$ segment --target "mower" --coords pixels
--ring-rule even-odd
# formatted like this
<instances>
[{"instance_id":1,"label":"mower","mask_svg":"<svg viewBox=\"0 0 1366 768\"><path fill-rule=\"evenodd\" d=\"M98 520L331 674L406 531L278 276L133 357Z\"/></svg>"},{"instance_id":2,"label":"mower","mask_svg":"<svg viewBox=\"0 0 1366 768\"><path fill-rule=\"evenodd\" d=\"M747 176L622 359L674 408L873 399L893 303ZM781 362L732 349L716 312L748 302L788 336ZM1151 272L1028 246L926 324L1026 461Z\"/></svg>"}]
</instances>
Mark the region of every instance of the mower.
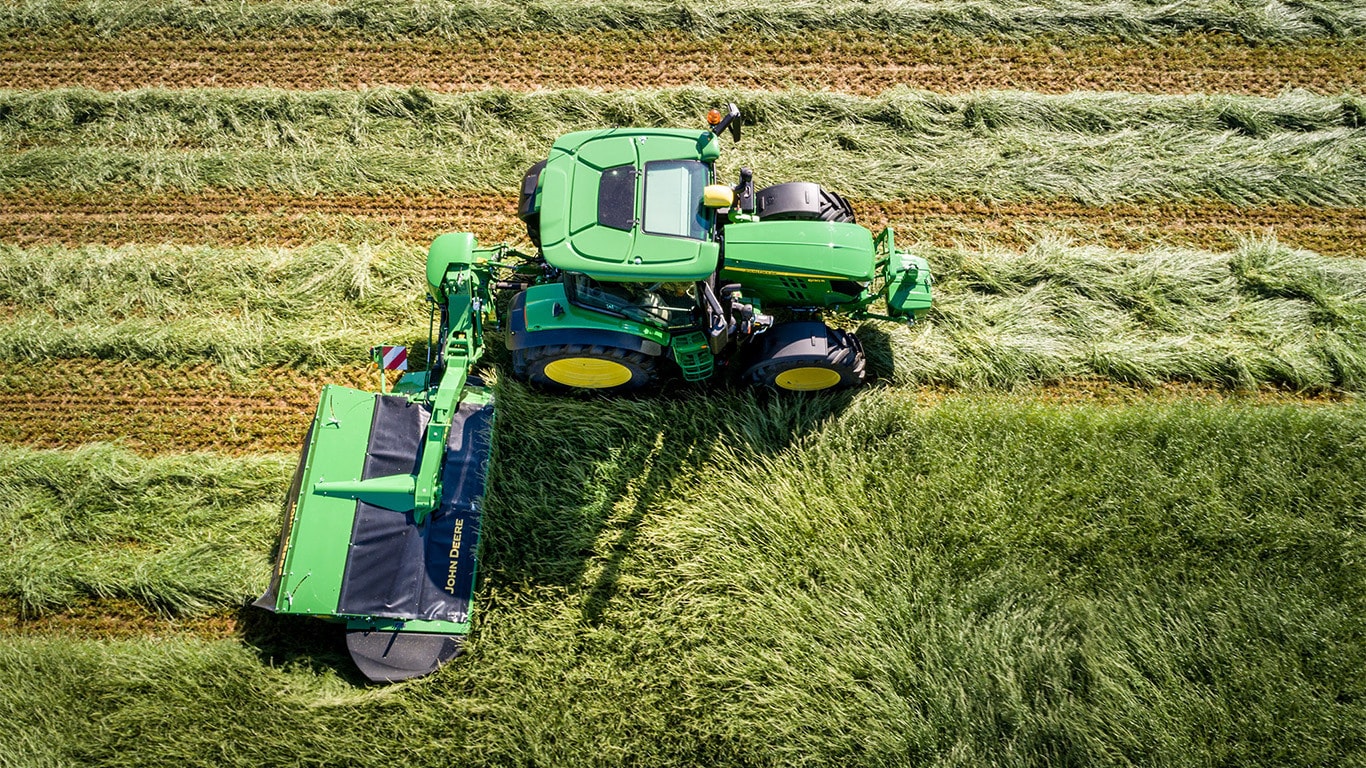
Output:
<instances>
[{"instance_id":1,"label":"mower","mask_svg":"<svg viewBox=\"0 0 1366 768\"><path fill-rule=\"evenodd\" d=\"M857 223L845 198L814 183L797 181L756 189L752 170L742 168L735 186L715 182L721 135L740 141L741 111L733 104L708 114L708 129L618 128L574 132L561 137L523 177L517 211L535 251L504 244L482 248L470 233L444 233L431 244L426 265L427 296L433 311L427 370L404 374L391 389L372 392L334 385L324 387L286 502L278 552L269 589L255 604L272 611L345 623L348 649L363 674L371 681L397 681L431 673L459 653L471 626L482 499L493 429L493 394L471 371L483 355L485 330L502 327L514 378L547 391L625 393L677 383L729 380L741 385L806 392L861 385L866 379L866 355L856 334L826 324L832 316L914 322L930 309L932 283L927 260L897 249L890 227L876 235Z\"/></svg>"}]
</instances>

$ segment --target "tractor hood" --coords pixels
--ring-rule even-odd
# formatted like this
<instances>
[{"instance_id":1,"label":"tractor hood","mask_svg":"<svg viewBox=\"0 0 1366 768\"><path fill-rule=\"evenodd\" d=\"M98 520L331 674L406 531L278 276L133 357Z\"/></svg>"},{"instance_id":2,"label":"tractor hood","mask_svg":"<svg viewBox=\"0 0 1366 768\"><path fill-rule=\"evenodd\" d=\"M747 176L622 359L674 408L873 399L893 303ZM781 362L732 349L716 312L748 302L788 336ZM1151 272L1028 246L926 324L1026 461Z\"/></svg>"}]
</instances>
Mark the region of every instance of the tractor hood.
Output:
<instances>
[{"instance_id":1,"label":"tractor hood","mask_svg":"<svg viewBox=\"0 0 1366 768\"><path fill-rule=\"evenodd\" d=\"M701 187L711 182L712 164L719 154L715 136L709 132L661 129L612 129L571 133L556 140L539 181L540 230L544 257L550 265L565 271L585 273L602 280L639 282L699 280L711 274L717 267L719 249L713 238L715 213L702 207Z\"/></svg>"},{"instance_id":2,"label":"tractor hood","mask_svg":"<svg viewBox=\"0 0 1366 768\"><path fill-rule=\"evenodd\" d=\"M845 280L865 283L874 279L876 256L871 231L857 224L819 221L775 221L731 224L725 230L725 262L722 275L742 279L746 275L776 275L798 279Z\"/></svg>"}]
</instances>

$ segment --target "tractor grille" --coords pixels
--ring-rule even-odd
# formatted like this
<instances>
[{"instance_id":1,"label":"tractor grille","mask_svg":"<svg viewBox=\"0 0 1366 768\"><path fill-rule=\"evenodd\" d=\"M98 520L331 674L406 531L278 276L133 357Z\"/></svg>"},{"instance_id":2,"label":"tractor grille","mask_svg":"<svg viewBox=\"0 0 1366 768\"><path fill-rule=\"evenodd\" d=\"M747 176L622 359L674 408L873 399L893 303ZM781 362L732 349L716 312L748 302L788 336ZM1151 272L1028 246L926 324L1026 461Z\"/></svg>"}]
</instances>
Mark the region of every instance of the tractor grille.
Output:
<instances>
[{"instance_id":1,"label":"tractor grille","mask_svg":"<svg viewBox=\"0 0 1366 768\"><path fill-rule=\"evenodd\" d=\"M790 277L779 277L779 283L787 292L790 298L797 301L801 301L806 299L805 284L802 279Z\"/></svg>"}]
</instances>

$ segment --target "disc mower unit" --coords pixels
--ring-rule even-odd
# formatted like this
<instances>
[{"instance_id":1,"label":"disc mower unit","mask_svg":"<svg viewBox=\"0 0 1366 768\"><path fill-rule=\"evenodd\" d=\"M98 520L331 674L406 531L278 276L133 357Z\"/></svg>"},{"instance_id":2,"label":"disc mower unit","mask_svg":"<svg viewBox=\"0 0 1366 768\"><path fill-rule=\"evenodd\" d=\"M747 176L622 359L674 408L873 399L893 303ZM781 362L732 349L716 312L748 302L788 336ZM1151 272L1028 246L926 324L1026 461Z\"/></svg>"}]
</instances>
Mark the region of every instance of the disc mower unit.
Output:
<instances>
[{"instance_id":1,"label":"disc mower unit","mask_svg":"<svg viewBox=\"0 0 1366 768\"><path fill-rule=\"evenodd\" d=\"M268 591L255 605L280 613L310 616L346 623L348 649L365 677L375 681L395 681L429 673L457 654L470 627L484 481L492 440L493 396L470 372L483 353L484 323L493 318L494 275L516 278L520 267L496 262L497 249L476 249L472 235L449 234L434 241L427 262L428 296L441 322L427 371L404 374L391 391L369 392L333 385L324 387L287 499L277 558ZM387 360L399 358L382 346Z\"/></svg>"},{"instance_id":2,"label":"disc mower unit","mask_svg":"<svg viewBox=\"0 0 1366 768\"><path fill-rule=\"evenodd\" d=\"M864 350L855 333L826 325L829 316L914 321L931 307L931 276L925 259L897 249L890 228L876 235L854 222L853 210L841 196L812 182L788 182L756 190L752 171L742 168L736 186L715 183L720 135L740 136L741 113L733 106L711 112L708 131L646 128L583 131L562 136L522 180L517 211L535 248L530 254L504 244L481 249L471 233L441 235L428 253L426 276L435 329L426 370L403 375L391 391L368 392L340 386L324 387L286 502L277 560L269 589L256 605L279 613L311 616L346 624L348 648L366 678L390 682L430 673L459 652L471 625L484 479L492 450L493 394L469 373L483 355L485 325L499 323L498 299L506 299L505 336L515 378L548 390L635 391L666 381L697 382L720 379L800 393L859 385L867 377ZM376 346L375 362L407 361L405 349Z\"/></svg>"}]
</instances>

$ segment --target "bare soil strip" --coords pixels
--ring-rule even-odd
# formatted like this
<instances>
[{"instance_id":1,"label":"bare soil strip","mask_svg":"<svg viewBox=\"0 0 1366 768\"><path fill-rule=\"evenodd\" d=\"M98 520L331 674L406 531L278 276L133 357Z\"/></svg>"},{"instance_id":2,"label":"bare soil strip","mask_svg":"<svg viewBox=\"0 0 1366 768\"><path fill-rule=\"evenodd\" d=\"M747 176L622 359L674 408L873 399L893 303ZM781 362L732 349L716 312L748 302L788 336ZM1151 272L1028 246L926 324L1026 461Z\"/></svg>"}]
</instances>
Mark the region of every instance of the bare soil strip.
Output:
<instances>
[{"instance_id":1,"label":"bare soil strip","mask_svg":"<svg viewBox=\"0 0 1366 768\"><path fill-rule=\"evenodd\" d=\"M388 239L424 244L443 231L471 231L484 243L522 241L525 229L513 214L515 197L480 193L409 196L333 196L299 197L262 191L245 193L215 190L159 194L72 193L44 191L0 195L0 241L21 244L143 243L164 241L226 245L296 245L324 241L380 241ZM1217 202L1089 207L1061 200L989 204L976 201L910 200L883 202L855 201L858 220L872 226L892 225L903 242L929 242L940 246L994 244L1017 248L1028 246L1045 230L1112 247L1137 248L1157 244L1174 244L1213 250L1231 249L1243 237L1273 234L1283 243L1327 255L1366 256L1366 208L1326 208L1289 204L1243 207Z\"/></svg>"},{"instance_id":2,"label":"bare soil strip","mask_svg":"<svg viewBox=\"0 0 1366 768\"><path fill-rule=\"evenodd\" d=\"M377 381L362 367L305 371L281 368L263 369L248 375L235 375L208 365L186 368L80 359L49 362L43 365L11 364L0 378L0 441L42 448L65 448L98 441L114 441L141 453L212 451L233 454L296 451L313 415L322 386L328 382L372 387Z\"/></svg>"},{"instance_id":3,"label":"bare soil strip","mask_svg":"<svg viewBox=\"0 0 1366 768\"><path fill-rule=\"evenodd\" d=\"M112 244L167 241L232 245L298 245L310 242L398 239L425 243L440 233L454 230L474 232L484 243L515 239L525 231L513 214L516 198L485 194L436 194L418 197L396 195L299 197L259 190L241 193L217 190L158 194L67 193L42 190L0 195L0 241L17 243Z\"/></svg>"},{"instance_id":4,"label":"bare soil strip","mask_svg":"<svg viewBox=\"0 0 1366 768\"><path fill-rule=\"evenodd\" d=\"M1366 208L1328 208L1291 204L1278 204L1244 207L1214 201L1144 205L1126 204L1087 206L1066 201L1046 201L1015 203L985 203L978 201L915 200L873 203L853 203L859 220L868 225L880 223L892 225L900 238L933 242L939 246L994 244L1015 248L1028 247L1045 231L1074 236L1078 242L1091 242L1109 247L1137 249L1158 244L1169 244L1217 251L1231 249L1243 238L1272 235L1284 244L1333 256L1366 256Z\"/></svg>"},{"instance_id":5,"label":"bare soil strip","mask_svg":"<svg viewBox=\"0 0 1366 768\"><path fill-rule=\"evenodd\" d=\"M525 229L512 213L515 198L476 194L415 197L385 196L294 197L261 191L240 194L206 189L192 193L137 195L76 194L41 192L0 195L0 240L22 244L53 243L75 244L96 242L110 244L165 241L246 245L292 245L331 240L380 240L392 238L424 243L443 231L473 231L484 243L518 238Z\"/></svg>"},{"instance_id":6,"label":"bare soil strip","mask_svg":"<svg viewBox=\"0 0 1366 768\"><path fill-rule=\"evenodd\" d=\"M206 639L221 639L239 634L239 612L224 612L192 617L172 617L157 613L132 600L112 599L92 600L63 611L45 613L39 616L25 616L16 600L0 597L0 635L66 636L87 639L119 639L182 635L189 635Z\"/></svg>"},{"instance_id":7,"label":"bare soil strip","mask_svg":"<svg viewBox=\"0 0 1366 768\"><path fill-rule=\"evenodd\" d=\"M175 30L138 30L107 40L80 28L55 36L17 36L0 42L0 87L29 89L77 86L104 89L266 86L301 90L419 85L441 91L465 91L499 87L517 90L579 87L656 88L693 84L752 89L807 88L871 95L898 85L945 93L1012 88L1053 94L1078 90L1116 90L1153 93L1216 92L1271 95L1292 87L1327 93L1366 90L1366 48L1330 39L1283 46L1249 44L1225 35L1184 35L1148 44L1118 43L1103 39L1037 40L1021 44L977 41L958 38L910 39L870 33L833 32L770 38L732 34L704 40L682 33L599 32L584 36L541 33L370 41L324 32L292 32L279 37L224 40L189 38Z\"/></svg>"},{"instance_id":8,"label":"bare soil strip","mask_svg":"<svg viewBox=\"0 0 1366 768\"><path fill-rule=\"evenodd\" d=\"M297 451L315 408L320 390L326 382L373 388L376 380L361 367L319 370L265 369L246 375L233 375L208 365L183 370L149 364L110 363L98 360L64 360L42 365L10 364L0 378L0 442L39 448L71 448L95 441L113 441L140 453L211 451L236 455ZM1102 380L1080 380L1029 390L1023 397L1051 402L1120 405L1138 401L1186 399L1237 400L1264 403L1332 402L1340 398L1330 394L1308 396L1270 389L1254 393L1236 393L1210 386L1175 383L1149 389ZM922 388L913 394L929 403L962 392L954 389Z\"/></svg>"}]
</instances>

